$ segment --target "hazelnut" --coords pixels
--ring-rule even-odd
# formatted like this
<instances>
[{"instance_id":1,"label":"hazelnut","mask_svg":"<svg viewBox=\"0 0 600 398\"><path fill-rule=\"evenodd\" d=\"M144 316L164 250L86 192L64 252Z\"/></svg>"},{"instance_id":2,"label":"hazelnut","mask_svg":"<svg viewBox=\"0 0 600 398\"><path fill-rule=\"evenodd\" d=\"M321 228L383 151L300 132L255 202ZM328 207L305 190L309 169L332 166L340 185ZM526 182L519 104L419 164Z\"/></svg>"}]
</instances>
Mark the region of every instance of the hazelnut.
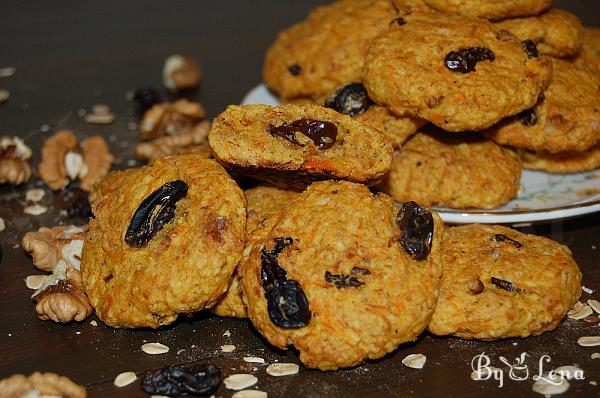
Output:
<instances>
[{"instance_id":1,"label":"hazelnut","mask_svg":"<svg viewBox=\"0 0 600 398\"><path fill-rule=\"evenodd\" d=\"M136 146L136 156L143 159L152 160L158 158L172 155L198 151L203 153L209 159L212 155L207 139L209 129L210 125L207 121L203 121L186 131L179 134L167 136L159 137L149 142L141 143Z\"/></svg>"},{"instance_id":2,"label":"hazelnut","mask_svg":"<svg viewBox=\"0 0 600 398\"><path fill-rule=\"evenodd\" d=\"M202 76L200 65L196 61L191 58L178 55L170 55L165 61L162 74L163 74L163 85L168 89L174 92L185 89L196 87L200 83Z\"/></svg>"},{"instance_id":3,"label":"hazelnut","mask_svg":"<svg viewBox=\"0 0 600 398\"><path fill-rule=\"evenodd\" d=\"M188 131L207 116L204 108L201 104L189 101L185 99L181 99L172 103L164 103L156 104L145 113L143 119L140 124L140 134L142 139L146 140L156 138L165 135L179 134Z\"/></svg>"}]
</instances>

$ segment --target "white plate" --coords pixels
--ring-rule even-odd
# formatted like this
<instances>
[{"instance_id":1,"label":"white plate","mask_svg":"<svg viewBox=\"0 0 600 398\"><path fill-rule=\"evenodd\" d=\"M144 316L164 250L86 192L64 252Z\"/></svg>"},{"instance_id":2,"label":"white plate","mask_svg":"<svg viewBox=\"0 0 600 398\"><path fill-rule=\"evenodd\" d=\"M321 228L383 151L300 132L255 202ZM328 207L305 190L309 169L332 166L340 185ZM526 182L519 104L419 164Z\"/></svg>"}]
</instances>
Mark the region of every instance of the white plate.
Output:
<instances>
[{"instance_id":1,"label":"white plate","mask_svg":"<svg viewBox=\"0 0 600 398\"><path fill-rule=\"evenodd\" d=\"M477 223L531 223L573 217L600 211L600 169L591 172L572 174L552 174L527 170L523 170L521 180L521 188L517 197L498 209L490 210L475 209L461 210L442 208L435 208L445 222L454 224ZM266 88L264 84L260 84L252 89L243 99L242 104L255 104L259 103L273 105L279 104L278 99Z\"/></svg>"}]
</instances>

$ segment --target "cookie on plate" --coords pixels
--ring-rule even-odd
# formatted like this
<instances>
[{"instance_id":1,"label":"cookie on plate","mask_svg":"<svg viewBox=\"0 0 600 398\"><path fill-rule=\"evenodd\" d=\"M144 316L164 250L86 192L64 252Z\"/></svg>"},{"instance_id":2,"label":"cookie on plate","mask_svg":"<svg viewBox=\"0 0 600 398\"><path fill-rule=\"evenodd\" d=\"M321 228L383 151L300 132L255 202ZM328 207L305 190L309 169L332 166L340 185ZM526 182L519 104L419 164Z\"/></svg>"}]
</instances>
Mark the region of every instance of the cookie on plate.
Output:
<instances>
[{"instance_id":1,"label":"cookie on plate","mask_svg":"<svg viewBox=\"0 0 600 398\"><path fill-rule=\"evenodd\" d=\"M363 69L364 84L371 98L376 102L384 105L397 115L415 115L449 131L474 131L489 127L503 118L516 114L535 105L539 94L546 88L551 76L552 62L548 56L540 56L532 42L522 43L514 36L503 30L500 35L492 23L480 19L434 13L412 13L403 17L404 24L396 24L372 41Z\"/></svg>"},{"instance_id":2,"label":"cookie on plate","mask_svg":"<svg viewBox=\"0 0 600 398\"><path fill-rule=\"evenodd\" d=\"M584 151L596 145L600 139L600 79L587 69L559 59L555 59L553 76L549 87L539 99L536 105L514 117L505 120L494 126L486 133L489 138L500 144L535 151L543 151L551 153L578 151Z\"/></svg>"},{"instance_id":3,"label":"cookie on plate","mask_svg":"<svg viewBox=\"0 0 600 398\"><path fill-rule=\"evenodd\" d=\"M403 201L413 200L425 206L437 205L454 208L478 208L491 209L501 206L517 195L520 185L521 166L518 156L512 150L504 148L473 133L467 133L455 136L442 133L416 133L394 156L391 169L380 186L382 190L398 200Z\"/></svg>"},{"instance_id":4,"label":"cookie on plate","mask_svg":"<svg viewBox=\"0 0 600 398\"><path fill-rule=\"evenodd\" d=\"M98 195L92 205L95 218L91 219L82 255L81 268L82 278L86 293L99 318L112 327L157 327L173 322L179 313L190 313L213 305L227 288L235 268L242 255L245 238L246 203L243 193L220 165L213 160L206 160L194 153L158 159L146 167L130 169L116 176Z\"/></svg>"},{"instance_id":5,"label":"cookie on plate","mask_svg":"<svg viewBox=\"0 0 600 398\"><path fill-rule=\"evenodd\" d=\"M381 132L333 110L314 105L294 105L288 104L274 107L263 105L230 106L214 119L209 134L209 143L216 159L233 172L253 176L285 189L290 188L301 190L312 181L331 179L343 179L371 185L379 181L389 169L392 157L392 148Z\"/></svg>"},{"instance_id":6,"label":"cookie on plate","mask_svg":"<svg viewBox=\"0 0 600 398\"><path fill-rule=\"evenodd\" d=\"M547 238L526 234L501 226L473 224L446 229L442 247L443 273L439 296L433 317L428 328L435 335L452 335L463 338L489 340L512 337L527 337L555 329L566 314L579 299L581 292L581 274L569 248Z\"/></svg>"},{"instance_id":7,"label":"cookie on plate","mask_svg":"<svg viewBox=\"0 0 600 398\"><path fill-rule=\"evenodd\" d=\"M584 30L583 44L580 52L574 60L575 64L586 67L591 71L597 75L600 75L600 28L594 28L586 27Z\"/></svg>"},{"instance_id":8,"label":"cookie on plate","mask_svg":"<svg viewBox=\"0 0 600 398\"><path fill-rule=\"evenodd\" d=\"M583 40L583 26L578 17L567 11L556 9L550 9L550 10L538 16L510 19L500 21L494 25L499 29L506 29L518 37L523 40L530 39L535 43L540 53L562 58L577 55L581 47Z\"/></svg>"},{"instance_id":9,"label":"cookie on plate","mask_svg":"<svg viewBox=\"0 0 600 398\"><path fill-rule=\"evenodd\" d=\"M427 324L436 301L441 265L439 261L443 224L438 216L412 202L398 206L385 194L374 195L365 186L344 181L313 183L283 212L267 219L264 223L263 240L251 250L248 261L242 266L241 285L251 321L260 333L272 344L281 349L293 344L300 354L300 359L307 367L329 370L357 365L368 359L380 358L404 342L415 340Z\"/></svg>"},{"instance_id":10,"label":"cookie on plate","mask_svg":"<svg viewBox=\"0 0 600 398\"><path fill-rule=\"evenodd\" d=\"M247 260L248 255L255 242L263 239L254 231L260 228L264 221L269 217L278 213L287 207L299 194L293 191L288 191L266 186L258 186L244 191L247 201L247 217L246 228L247 232L246 247L244 251L244 255L238 267ZM236 272L227 292L221 298L217 304L210 310L220 316L226 317L247 318L246 308L243 302L241 290L239 286L239 274Z\"/></svg>"},{"instance_id":11,"label":"cookie on plate","mask_svg":"<svg viewBox=\"0 0 600 398\"><path fill-rule=\"evenodd\" d=\"M600 146L596 146L588 150L581 152L561 152L553 154L541 152L521 151L519 152L522 162L523 168L527 169L540 170L552 173L575 173L593 170L600 167Z\"/></svg>"},{"instance_id":12,"label":"cookie on plate","mask_svg":"<svg viewBox=\"0 0 600 398\"><path fill-rule=\"evenodd\" d=\"M458 14L473 17L477 17L495 20L525 16L537 15L547 9L551 6L551 0L423 0L427 5L433 8L443 12Z\"/></svg>"},{"instance_id":13,"label":"cookie on plate","mask_svg":"<svg viewBox=\"0 0 600 398\"><path fill-rule=\"evenodd\" d=\"M267 52L262 75L266 84L284 98L319 95L330 93L343 83L350 81L359 81L366 51L371 39L387 29L390 23L398 14L391 0L343 0L314 9L306 20L296 24L279 33L276 40Z\"/></svg>"}]
</instances>

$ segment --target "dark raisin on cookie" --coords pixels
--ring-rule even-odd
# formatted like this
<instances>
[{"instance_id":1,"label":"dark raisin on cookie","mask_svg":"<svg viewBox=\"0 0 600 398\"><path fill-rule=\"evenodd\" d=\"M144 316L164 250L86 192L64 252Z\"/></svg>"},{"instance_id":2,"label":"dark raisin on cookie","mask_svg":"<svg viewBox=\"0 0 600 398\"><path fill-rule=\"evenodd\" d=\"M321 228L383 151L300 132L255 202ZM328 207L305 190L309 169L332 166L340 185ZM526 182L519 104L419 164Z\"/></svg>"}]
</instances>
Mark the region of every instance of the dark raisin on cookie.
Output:
<instances>
[{"instance_id":1,"label":"dark raisin on cookie","mask_svg":"<svg viewBox=\"0 0 600 398\"><path fill-rule=\"evenodd\" d=\"M346 274L333 274L327 270L324 277L325 281L329 283L333 283L338 289L340 288L357 287L364 285L365 282L361 281L355 276L350 275Z\"/></svg>"},{"instance_id":2,"label":"dark raisin on cookie","mask_svg":"<svg viewBox=\"0 0 600 398\"><path fill-rule=\"evenodd\" d=\"M390 23L396 23L397 25L402 26L406 24L406 21L403 17L399 17L395 19Z\"/></svg>"},{"instance_id":3,"label":"dark raisin on cookie","mask_svg":"<svg viewBox=\"0 0 600 398\"><path fill-rule=\"evenodd\" d=\"M523 41L522 40L522 45L523 49L526 53L529 59L537 58L539 56L539 52L535 44L532 40L528 39Z\"/></svg>"},{"instance_id":4,"label":"dark raisin on cookie","mask_svg":"<svg viewBox=\"0 0 600 398\"><path fill-rule=\"evenodd\" d=\"M279 136L297 145L302 145L296 137L297 133L303 134L313 141L318 149L330 149L334 144L337 137L337 129L336 125L330 122L303 118L295 121L277 126L269 125L269 131L272 137Z\"/></svg>"},{"instance_id":5,"label":"dark raisin on cookie","mask_svg":"<svg viewBox=\"0 0 600 398\"><path fill-rule=\"evenodd\" d=\"M495 56L491 49L484 47L471 47L458 50L459 51L452 51L445 56L445 64L448 69L454 72L465 73L476 71L475 67L477 63L486 60L491 62L495 60Z\"/></svg>"},{"instance_id":6,"label":"dark raisin on cookie","mask_svg":"<svg viewBox=\"0 0 600 398\"><path fill-rule=\"evenodd\" d=\"M340 88L331 96L326 100L324 106L335 110L343 114L354 116L365 112L373 103L368 96L366 89L362 83L351 83Z\"/></svg>"},{"instance_id":7,"label":"dark raisin on cookie","mask_svg":"<svg viewBox=\"0 0 600 398\"><path fill-rule=\"evenodd\" d=\"M288 70L292 75L297 76L301 73L301 67L297 64L293 64L288 67Z\"/></svg>"},{"instance_id":8,"label":"dark raisin on cookie","mask_svg":"<svg viewBox=\"0 0 600 398\"><path fill-rule=\"evenodd\" d=\"M521 290L515 287L511 282L497 278L493 277L491 277L491 283L496 287L505 291L517 293L521 291Z\"/></svg>"},{"instance_id":9,"label":"dark raisin on cookie","mask_svg":"<svg viewBox=\"0 0 600 398\"><path fill-rule=\"evenodd\" d=\"M406 202L401 205L396 219L396 223L400 231L400 243L404 250L413 258L417 260L423 260L427 258L431 250L434 228L434 221L431 212L421 207L413 201Z\"/></svg>"},{"instance_id":10,"label":"dark raisin on cookie","mask_svg":"<svg viewBox=\"0 0 600 398\"><path fill-rule=\"evenodd\" d=\"M495 242L500 243L506 242L512 244L515 248L519 249L525 246L521 243L506 236L502 234L494 234L491 239Z\"/></svg>"}]
</instances>

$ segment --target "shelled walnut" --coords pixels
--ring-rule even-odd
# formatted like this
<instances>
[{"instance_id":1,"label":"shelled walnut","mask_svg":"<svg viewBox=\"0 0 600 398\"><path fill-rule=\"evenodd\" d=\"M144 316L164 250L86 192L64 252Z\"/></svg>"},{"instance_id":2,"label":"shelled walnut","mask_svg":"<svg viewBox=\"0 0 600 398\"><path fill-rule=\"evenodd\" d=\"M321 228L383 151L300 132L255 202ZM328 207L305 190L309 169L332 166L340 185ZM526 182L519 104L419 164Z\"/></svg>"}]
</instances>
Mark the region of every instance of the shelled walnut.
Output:
<instances>
[{"instance_id":1,"label":"shelled walnut","mask_svg":"<svg viewBox=\"0 0 600 398\"><path fill-rule=\"evenodd\" d=\"M203 106L199 103L189 101L185 99L181 99L171 103L160 103L155 105L146 112L140 125L140 135L143 140L153 139L165 135L172 135L185 132L194 127L195 125L206 117L206 112Z\"/></svg>"},{"instance_id":2,"label":"shelled walnut","mask_svg":"<svg viewBox=\"0 0 600 398\"><path fill-rule=\"evenodd\" d=\"M202 73L200 65L196 61L191 58L175 54L168 57L165 61L163 68L163 85L171 91L175 92L184 89L192 88L198 86L202 77Z\"/></svg>"},{"instance_id":3,"label":"shelled walnut","mask_svg":"<svg viewBox=\"0 0 600 398\"><path fill-rule=\"evenodd\" d=\"M22 239L21 244L25 251L29 252L32 256L34 265L41 270L49 272L53 270L56 265L61 259L74 266L78 267L79 265L84 236L88 226L80 227L72 226L56 226L52 228L41 227L38 231L26 233Z\"/></svg>"},{"instance_id":4,"label":"shelled walnut","mask_svg":"<svg viewBox=\"0 0 600 398\"><path fill-rule=\"evenodd\" d=\"M87 398L86 390L66 377L60 376L54 373L44 373L36 372L28 377L21 374L16 374L2 380L0 380L0 396L3 398L44 397L81 398Z\"/></svg>"},{"instance_id":5,"label":"shelled walnut","mask_svg":"<svg viewBox=\"0 0 600 398\"><path fill-rule=\"evenodd\" d=\"M80 188L87 191L91 189L92 185L108 172L114 159L104 139L99 136L93 136L82 141L80 146L73 132L62 130L43 142L42 149L42 160L38 168L41 178L48 187L54 190L59 190L67 186L70 180L80 179Z\"/></svg>"},{"instance_id":6,"label":"shelled walnut","mask_svg":"<svg viewBox=\"0 0 600 398\"><path fill-rule=\"evenodd\" d=\"M136 146L136 156L143 159L152 160L162 157L191 152L199 152L209 159L212 155L207 139L208 133L210 126L209 121L202 121L186 131L178 134L160 137L148 142L141 143Z\"/></svg>"},{"instance_id":7,"label":"shelled walnut","mask_svg":"<svg viewBox=\"0 0 600 398\"><path fill-rule=\"evenodd\" d=\"M19 185L28 181L31 176L31 169L27 161L31 156L31 150L19 137L0 136L0 184L8 183L15 185Z\"/></svg>"}]
</instances>

